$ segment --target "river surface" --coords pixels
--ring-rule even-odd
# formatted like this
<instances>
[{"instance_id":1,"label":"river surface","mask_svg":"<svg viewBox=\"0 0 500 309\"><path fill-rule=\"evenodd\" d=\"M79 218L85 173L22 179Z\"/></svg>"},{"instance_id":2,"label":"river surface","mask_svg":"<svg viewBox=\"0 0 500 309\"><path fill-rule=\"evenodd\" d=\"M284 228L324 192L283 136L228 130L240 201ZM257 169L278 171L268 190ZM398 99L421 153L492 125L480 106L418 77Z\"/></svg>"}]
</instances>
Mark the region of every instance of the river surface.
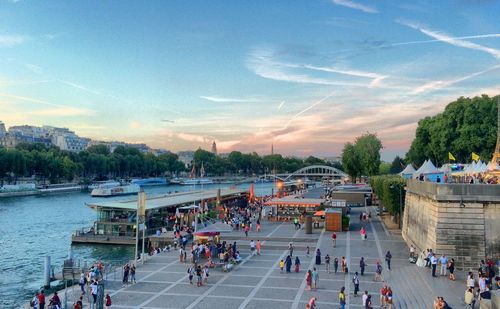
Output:
<instances>
[{"instance_id":1,"label":"river surface","mask_svg":"<svg viewBox=\"0 0 500 309\"><path fill-rule=\"evenodd\" d=\"M37 289L43 285L43 272L44 256L51 256L52 266L61 267L71 247L75 259L90 261L100 260L107 261L127 260L133 257L134 246L104 245L71 245L71 235L75 230L92 226L96 218L96 213L85 205L85 202L102 200L106 198L91 198L89 192L74 192L49 195L6 198L0 198L0 308L18 308L29 300ZM164 194L169 192L194 190L193 186L168 185L170 186L145 187L146 194ZM265 194L270 194L274 183L261 183L255 185L255 194L259 196ZM226 188L231 185L205 185L204 189ZM251 184L243 184L236 187L248 189ZM119 197L105 199L124 199Z\"/></svg>"}]
</instances>

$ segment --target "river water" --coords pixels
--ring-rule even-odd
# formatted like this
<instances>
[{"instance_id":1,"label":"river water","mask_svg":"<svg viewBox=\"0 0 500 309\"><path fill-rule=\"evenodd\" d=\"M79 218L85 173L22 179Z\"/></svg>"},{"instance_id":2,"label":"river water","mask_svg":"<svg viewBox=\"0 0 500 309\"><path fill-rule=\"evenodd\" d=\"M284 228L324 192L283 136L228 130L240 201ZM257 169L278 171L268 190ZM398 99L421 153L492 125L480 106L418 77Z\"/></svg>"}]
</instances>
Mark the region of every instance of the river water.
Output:
<instances>
[{"instance_id":1,"label":"river water","mask_svg":"<svg viewBox=\"0 0 500 309\"><path fill-rule=\"evenodd\" d=\"M125 260L133 257L134 246L102 245L71 245L71 235L75 230L92 226L96 218L96 213L86 206L85 202L100 200L104 198L91 198L89 192L75 192L41 196L32 196L0 199L0 308L18 308L29 300L36 290L43 286L43 265L45 256L50 256L53 266L61 266L71 247L75 259L81 259L89 261L100 260ZM187 191L195 189L189 186L171 185L156 187L145 187L146 194L163 194L176 191ZM255 184L255 192L257 196L264 194L271 194L273 183ZM204 189L226 188L231 185L205 185ZM236 187L249 189L249 184L243 184Z\"/></svg>"}]
</instances>

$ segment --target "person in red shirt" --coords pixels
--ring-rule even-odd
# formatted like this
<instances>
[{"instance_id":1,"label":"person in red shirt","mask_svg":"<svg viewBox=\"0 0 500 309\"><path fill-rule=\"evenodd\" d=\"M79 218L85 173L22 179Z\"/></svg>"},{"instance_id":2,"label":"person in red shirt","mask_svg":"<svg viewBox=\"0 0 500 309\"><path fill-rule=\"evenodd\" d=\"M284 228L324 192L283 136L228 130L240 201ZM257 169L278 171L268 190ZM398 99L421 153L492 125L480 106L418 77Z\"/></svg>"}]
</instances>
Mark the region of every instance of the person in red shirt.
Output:
<instances>
[{"instance_id":1,"label":"person in red shirt","mask_svg":"<svg viewBox=\"0 0 500 309\"><path fill-rule=\"evenodd\" d=\"M38 295L39 308L42 309L44 309L45 303L45 297L43 289Z\"/></svg>"},{"instance_id":2,"label":"person in red shirt","mask_svg":"<svg viewBox=\"0 0 500 309\"><path fill-rule=\"evenodd\" d=\"M336 240L337 236L335 232L334 232L331 237L332 237L333 245L334 249L336 246Z\"/></svg>"}]
</instances>

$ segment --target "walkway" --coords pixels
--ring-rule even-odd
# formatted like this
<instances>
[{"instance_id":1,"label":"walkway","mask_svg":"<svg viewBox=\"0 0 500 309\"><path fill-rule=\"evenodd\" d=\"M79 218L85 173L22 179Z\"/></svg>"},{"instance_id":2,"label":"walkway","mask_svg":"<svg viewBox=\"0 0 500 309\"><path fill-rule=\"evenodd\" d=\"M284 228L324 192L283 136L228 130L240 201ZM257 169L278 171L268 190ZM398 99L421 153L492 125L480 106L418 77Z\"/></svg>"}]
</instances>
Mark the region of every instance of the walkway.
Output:
<instances>
[{"instance_id":1,"label":"walkway","mask_svg":"<svg viewBox=\"0 0 500 309\"><path fill-rule=\"evenodd\" d=\"M338 308L338 292L342 286L346 286L348 304L347 308L362 308L361 297L353 297L352 273L359 270L359 260L362 255L368 264L360 285L361 293L366 289L373 297L375 307L379 306L378 293L382 283L372 281L376 260L384 261L386 250L390 250L392 254L392 271L388 271L384 262L384 278L394 291L395 308L432 308L433 299L438 295L443 296L452 307L461 307L462 288L464 274L458 274L456 282L451 282L445 278L432 278L428 270L417 267L407 261L408 250L401 237L391 235L385 231L380 222L374 218L371 223L360 223L358 217L363 208L353 208L351 232L338 233L337 248L332 248L331 233L317 231L311 235L305 235L303 230L296 231L292 223L278 223L264 221L261 233L250 232L249 238L245 238L242 231L236 231L225 236L239 239L237 242L244 261L229 273L223 273L219 270L212 270L208 285L201 287L189 284L186 271L188 265L178 262L177 252L163 253L153 257L137 270L138 284L122 287L120 276L106 282L106 290L113 298L113 308L271 308L305 308L306 302L314 295L320 308ZM314 267L314 252L316 247L321 249L323 261L325 255L329 254L332 258L345 256L350 267L350 274L327 274L323 265L319 266L320 275L318 291L305 291L305 269ZM277 263L289 253L285 248L291 236L297 248L294 253L301 259L302 268L300 273L280 273ZM268 243L263 242L261 256L249 256L249 241L266 235ZM362 224L367 228L368 240L361 240L358 232ZM306 246L310 246L312 255L306 256L305 251Z\"/></svg>"}]
</instances>

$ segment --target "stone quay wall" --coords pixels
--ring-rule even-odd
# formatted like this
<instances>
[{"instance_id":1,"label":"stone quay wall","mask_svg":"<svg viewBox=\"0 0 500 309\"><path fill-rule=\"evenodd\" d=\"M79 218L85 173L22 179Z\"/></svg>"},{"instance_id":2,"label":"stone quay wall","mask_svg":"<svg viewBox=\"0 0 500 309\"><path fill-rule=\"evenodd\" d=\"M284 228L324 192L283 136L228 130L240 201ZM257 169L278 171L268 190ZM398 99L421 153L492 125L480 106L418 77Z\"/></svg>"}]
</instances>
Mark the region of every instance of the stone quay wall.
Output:
<instances>
[{"instance_id":1,"label":"stone quay wall","mask_svg":"<svg viewBox=\"0 0 500 309\"><path fill-rule=\"evenodd\" d=\"M477 268L479 261L487 256L495 256L500 253L500 185L472 184L446 184L409 180L406 189L405 208L403 216L403 228L402 233L403 237L408 244L412 244L420 251L430 248L438 254L444 254L455 259L457 268L467 270Z\"/></svg>"}]
</instances>

